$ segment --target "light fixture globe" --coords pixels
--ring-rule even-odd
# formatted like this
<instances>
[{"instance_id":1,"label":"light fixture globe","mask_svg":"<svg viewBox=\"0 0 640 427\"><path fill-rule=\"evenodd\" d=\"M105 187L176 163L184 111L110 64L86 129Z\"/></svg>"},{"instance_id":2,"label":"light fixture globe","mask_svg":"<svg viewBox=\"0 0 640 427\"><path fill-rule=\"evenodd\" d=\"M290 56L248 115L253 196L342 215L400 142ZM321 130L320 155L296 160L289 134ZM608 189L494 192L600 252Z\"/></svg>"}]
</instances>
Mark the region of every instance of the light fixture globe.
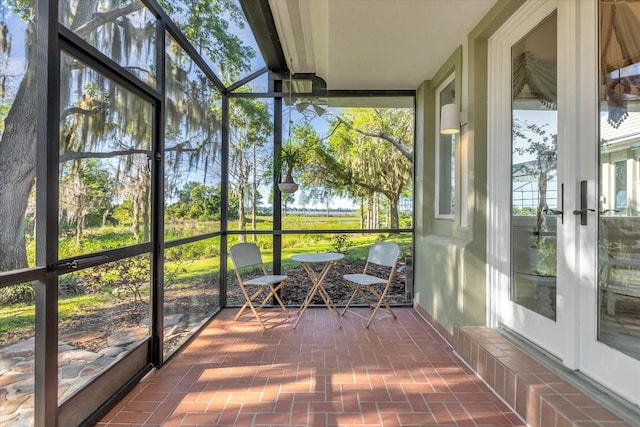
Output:
<instances>
[{"instance_id":1,"label":"light fixture globe","mask_svg":"<svg viewBox=\"0 0 640 427\"><path fill-rule=\"evenodd\" d=\"M441 110L440 121L440 134L455 134L460 132L460 114L458 106L454 103L450 103L442 106Z\"/></svg>"}]
</instances>

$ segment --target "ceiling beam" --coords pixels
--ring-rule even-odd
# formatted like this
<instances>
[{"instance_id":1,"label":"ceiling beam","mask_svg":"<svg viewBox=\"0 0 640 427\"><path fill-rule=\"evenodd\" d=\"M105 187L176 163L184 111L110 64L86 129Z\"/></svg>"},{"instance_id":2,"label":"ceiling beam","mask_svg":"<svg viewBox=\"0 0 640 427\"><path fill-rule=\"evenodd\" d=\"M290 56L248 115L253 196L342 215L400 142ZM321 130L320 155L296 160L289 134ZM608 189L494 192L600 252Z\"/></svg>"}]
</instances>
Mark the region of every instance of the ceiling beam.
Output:
<instances>
[{"instance_id":1,"label":"ceiling beam","mask_svg":"<svg viewBox=\"0 0 640 427\"><path fill-rule=\"evenodd\" d=\"M266 64L267 68L271 71L281 73L289 73L284 53L282 48L268 0L239 0L240 4L258 45Z\"/></svg>"}]
</instances>

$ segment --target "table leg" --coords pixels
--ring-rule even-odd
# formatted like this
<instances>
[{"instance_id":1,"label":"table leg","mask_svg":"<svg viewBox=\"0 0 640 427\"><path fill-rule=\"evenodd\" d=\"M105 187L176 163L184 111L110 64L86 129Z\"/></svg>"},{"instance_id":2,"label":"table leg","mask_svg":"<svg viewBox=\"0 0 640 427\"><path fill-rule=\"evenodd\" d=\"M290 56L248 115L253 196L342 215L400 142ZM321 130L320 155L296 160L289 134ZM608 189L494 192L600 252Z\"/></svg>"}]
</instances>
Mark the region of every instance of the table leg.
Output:
<instances>
[{"instance_id":1,"label":"table leg","mask_svg":"<svg viewBox=\"0 0 640 427\"><path fill-rule=\"evenodd\" d=\"M296 328L302 316L308 307L316 293L319 293L325 304L330 311L339 327L342 328L338 315L337 309L333 304L327 292L322 285L323 282L331 267L334 262L327 262L319 276L315 272L308 263L302 263L303 267L307 273L312 283L312 287L300 308L298 317L292 329Z\"/></svg>"}]
</instances>

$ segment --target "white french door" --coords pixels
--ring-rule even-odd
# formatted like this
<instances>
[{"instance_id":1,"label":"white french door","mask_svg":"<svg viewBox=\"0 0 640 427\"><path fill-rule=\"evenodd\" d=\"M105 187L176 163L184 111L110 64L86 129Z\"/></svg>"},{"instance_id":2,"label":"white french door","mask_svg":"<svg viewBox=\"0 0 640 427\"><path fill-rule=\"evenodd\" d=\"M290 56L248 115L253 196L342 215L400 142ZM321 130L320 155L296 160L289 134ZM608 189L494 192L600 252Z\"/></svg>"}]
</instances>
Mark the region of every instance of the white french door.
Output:
<instances>
[{"instance_id":1,"label":"white french door","mask_svg":"<svg viewBox=\"0 0 640 427\"><path fill-rule=\"evenodd\" d=\"M639 160L640 134L640 43L630 41L640 39L640 4L630 0L617 1L601 0L591 8L582 5L582 20L595 23L592 31L582 31L586 36L579 48L583 57L593 53L593 57L581 60L581 84L578 90L582 97L580 116L594 119L582 121L582 141L590 141L588 149L576 153L579 160L578 176L589 183L584 196L589 208L593 208L595 212L588 211L587 225L580 225L578 233L579 275L576 281L579 291L579 326L576 330L579 337L578 369L640 407L640 206L639 202L640 176ZM595 71L588 64L599 64Z\"/></svg>"},{"instance_id":2,"label":"white french door","mask_svg":"<svg viewBox=\"0 0 640 427\"><path fill-rule=\"evenodd\" d=\"M607 13L628 22L637 17L638 28L617 28L611 33L640 39L640 5L619 5L626 2L596 2L534 1L526 2L489 40L488 228L487 243L489 326L505 325L557 357L567 368L579 370L637 405L640 399L640 268L640 82L640 63L627 67L629 62L640 61L640 48L611 49L617 53L631 51L632 58L623 58L618 65L607 63L599 77L597 64L604 60L603 45L598 43L598 23L609 22ZM613 13L606 8L621 7Z\"/></svg>"},{"instance_id":3,"label":"white french door","mask_svg":"<svg viewBox=\"0 0 640 427\"><path fill-rule=\"evenodd\" d=\"M569 194L566 176L570 167L567 154L571 140L562 124L566 117L568 81L557 77L566 72L567 48L558 42L565 12L558 9L555 1L526 3L517 14L496 33L490 42L490 104L489 197L496 202L491 203L489 233L491 275L494 279L495 292L492 296L497 309L495 323L500 323L518 332L561 359L565 358L567 338L564 334L567 286L565 260L570 249L561 244L573 220L565 212Z\"/></svg>"}]
</instances>

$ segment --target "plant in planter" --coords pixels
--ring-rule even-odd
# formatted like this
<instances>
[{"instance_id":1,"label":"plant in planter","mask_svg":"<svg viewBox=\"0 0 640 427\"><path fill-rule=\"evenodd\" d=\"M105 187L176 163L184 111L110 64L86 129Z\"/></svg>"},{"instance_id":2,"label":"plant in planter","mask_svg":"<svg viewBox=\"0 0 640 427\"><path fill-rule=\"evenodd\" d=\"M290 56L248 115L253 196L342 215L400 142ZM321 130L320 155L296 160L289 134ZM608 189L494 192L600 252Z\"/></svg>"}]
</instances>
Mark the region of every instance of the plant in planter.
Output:
<instances>
[{"instance_id":1,"label":"plant in planter","mask_svg":"<svg viewBox=\"0 0 640 427\"><path fill-rule=\"evenodd\" d=\"M518 173L533 178L537 182L538 196L538 205L536 209L536 224L533 229L533 243L530 247L530 264L532 269L545 275L555 275L555 257L552 262L551 258L555 252L555 237L548 234L547 214L551 213L557 215L561 214L559 210L550 209L547 203L547 184L556 176L557 166L557 134L547 133L547 125L540 125L516 119L513 124L513 137L517 142L513 149L514 154L531 160L518 165Z\"/></svg>"},{"instance_id":2,"label":"plant in planter","mask_svg":"<svg viewBox=\"0 0 640 427\"><path fill-rule=\"evenodd\" d=\"M281 177L284 172L285 178L278 183L278 186L281 192L286 193L293 193L298 189L298 185L293 178L293 171L304 164L303 152L301 146L292 144L289 140L277 151L275 162L276 171L280 171Z\"/></svg>"}]
</instances>

